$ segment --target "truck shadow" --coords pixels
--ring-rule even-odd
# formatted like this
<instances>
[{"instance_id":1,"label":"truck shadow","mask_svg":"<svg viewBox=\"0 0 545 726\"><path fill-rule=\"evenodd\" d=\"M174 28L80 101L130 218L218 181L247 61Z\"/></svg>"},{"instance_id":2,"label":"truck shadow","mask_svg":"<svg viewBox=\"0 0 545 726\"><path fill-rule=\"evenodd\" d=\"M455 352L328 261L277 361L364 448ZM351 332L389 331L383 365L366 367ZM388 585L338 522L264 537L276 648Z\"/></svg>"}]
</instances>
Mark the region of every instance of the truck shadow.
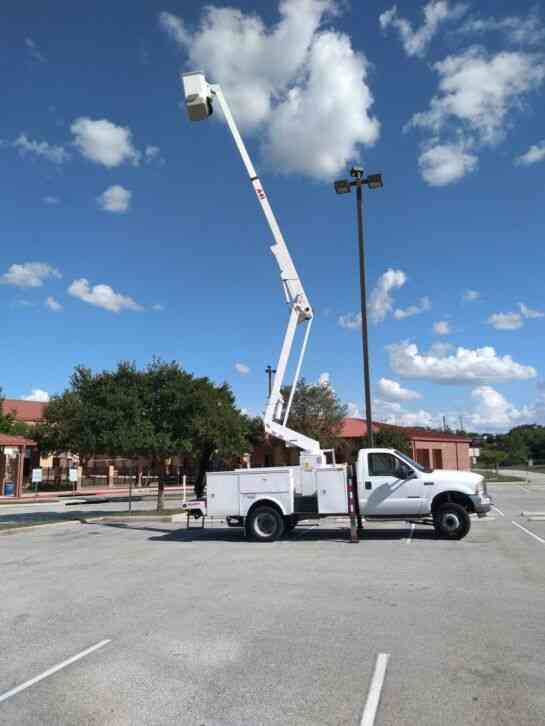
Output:
<instances>
[{"instance_id":1,"label":"truck shadow","mask_svg":"<svg viewBox=\"0 0 545 726\"><path fill-rule=\"evenodd\" d=\"M151 536L149 541L160 542L193 542L202 541L245 542L247 539L242 529L236 528L197 528L169 530L149 527L136 527L129 525L131 529L154 532L157 536ZM301 541L320 541L331 540L343 543L350 543L350 529L338 528L316 528L297 528L292 532L276 542L280 545ZM383 540L406 540L410 534L408 528L375 529L364 529L360 536L360 541ZM412 540L436 540L434 529L423 529L413 531Z\"/></svg>"}]
</instances>

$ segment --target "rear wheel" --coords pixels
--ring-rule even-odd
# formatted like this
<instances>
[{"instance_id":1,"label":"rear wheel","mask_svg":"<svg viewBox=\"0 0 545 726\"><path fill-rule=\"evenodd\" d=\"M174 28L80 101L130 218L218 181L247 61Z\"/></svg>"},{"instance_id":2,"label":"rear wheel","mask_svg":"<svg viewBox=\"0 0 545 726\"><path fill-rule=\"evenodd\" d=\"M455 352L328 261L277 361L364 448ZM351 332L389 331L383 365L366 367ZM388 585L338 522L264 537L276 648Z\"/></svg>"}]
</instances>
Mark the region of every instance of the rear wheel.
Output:
<instances>
[{"instance_id":1,"label":"rear wheel","mask_svg":"<svg viewBox=\"0 0 545 726\"><path fill-rule=\"evenodd\" d=\"M459 540L465 537L470 530L471 523L469 514L465 508L459 504L447 502L440 506L434 515L434 525L436 532L440 537L453 540Z\"/></svg>"},{"instance_id":2,"label":"rear wheel","mask_svg":"<svg viewBox=\"0 0 545 726\"><path fill-rule=\"evenodd\" d=\"M257 541L264 542L272 542L281 537L284 531L284 519L277 510L269 506L258 506L252 510L246 519L246 528L248 536Z\"/></svg>"}]
</instances>

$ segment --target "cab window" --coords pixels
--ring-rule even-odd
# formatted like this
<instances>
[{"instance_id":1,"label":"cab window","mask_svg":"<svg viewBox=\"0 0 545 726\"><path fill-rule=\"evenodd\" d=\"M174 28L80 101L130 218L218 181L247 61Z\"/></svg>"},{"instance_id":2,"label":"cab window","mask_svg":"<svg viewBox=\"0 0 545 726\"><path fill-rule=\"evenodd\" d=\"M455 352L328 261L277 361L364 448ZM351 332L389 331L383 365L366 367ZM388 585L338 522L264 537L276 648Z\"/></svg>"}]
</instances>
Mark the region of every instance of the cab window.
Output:
<instances>
[{"instance_id":1,"label":"cab window","mask_svg":"<svg viewBox=\"0 0 545 726\"><path fill-rule=\"evenodd\" d=\"M399 466L399 460L391 454L387 453L371 453L368 455L369 473L372 476L395 476Z\"/></svg>"}]
</instances>

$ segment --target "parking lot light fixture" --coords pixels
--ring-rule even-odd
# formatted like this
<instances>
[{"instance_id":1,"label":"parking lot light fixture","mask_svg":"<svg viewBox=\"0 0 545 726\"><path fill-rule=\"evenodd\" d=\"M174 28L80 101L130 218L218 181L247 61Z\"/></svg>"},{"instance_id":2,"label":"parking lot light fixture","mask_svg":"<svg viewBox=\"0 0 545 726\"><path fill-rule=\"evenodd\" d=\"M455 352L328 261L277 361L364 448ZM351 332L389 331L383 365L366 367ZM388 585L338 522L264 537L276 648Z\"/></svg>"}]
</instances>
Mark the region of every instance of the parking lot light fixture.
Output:
<instances>
[{"instance_id":1,"label":"parking lot light fixture","mask_svg":"<svg viewBox=\"0 0 545 726\"><path fill-rule=\"evenodd\" d=\"M356 201L359 260L362 333L362 339L364 374L364 387L368 445L371 449L374 445L370 377L368 329L366 294L365 254L364 243L363 218L363 196L362 189L365 184L371 189L377 189L383 187L383 179L380 173L372 174L365 177L363 167L355 166L349 171L353 181L341 180L335 182L334 187L337 194L349 193L352 187L356 187L357 195Z\"/></svg>"},{"instance_id":2,"label":"parking lot light fixture","mask_svg":"<svg viewBox=\"0 0 545 726\"><path fill-rule=\"evenodd\" d=\"M351 192L351 186L349 180L339 180L334 183L335 190L337 194L345 194Z\"/></svg>"}]
</instances>

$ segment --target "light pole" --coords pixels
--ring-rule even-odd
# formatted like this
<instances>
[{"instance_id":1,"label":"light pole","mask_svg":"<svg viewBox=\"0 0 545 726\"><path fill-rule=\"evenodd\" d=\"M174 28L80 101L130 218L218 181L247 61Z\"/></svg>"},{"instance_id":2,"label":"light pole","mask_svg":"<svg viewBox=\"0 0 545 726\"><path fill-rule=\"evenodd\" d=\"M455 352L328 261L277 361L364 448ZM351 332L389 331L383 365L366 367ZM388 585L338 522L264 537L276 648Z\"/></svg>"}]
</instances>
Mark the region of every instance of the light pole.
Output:
<instances>
[{"instance_id":1,"label":"light pole","mask_svg":"<svg viewBox=\"0 0 545 726\"><path fill-rule=\"evenodd\" d=\"M383 186L382 174L373 174L365 177L363 167L352 167L350 174L354 181L344 180L336 181L334 185L337 194L346 194L351 192L352 187L356 187L356 200L359 258L360 286L363 360L364 370L364 383L368 446L372 448L374 444L374 439L372 421L372 410L370 380L369 351L366 290L365 256L363 222L363 197L362 188L365 184L371 189L377 189Z\"/></svg>"}]
</instances>

